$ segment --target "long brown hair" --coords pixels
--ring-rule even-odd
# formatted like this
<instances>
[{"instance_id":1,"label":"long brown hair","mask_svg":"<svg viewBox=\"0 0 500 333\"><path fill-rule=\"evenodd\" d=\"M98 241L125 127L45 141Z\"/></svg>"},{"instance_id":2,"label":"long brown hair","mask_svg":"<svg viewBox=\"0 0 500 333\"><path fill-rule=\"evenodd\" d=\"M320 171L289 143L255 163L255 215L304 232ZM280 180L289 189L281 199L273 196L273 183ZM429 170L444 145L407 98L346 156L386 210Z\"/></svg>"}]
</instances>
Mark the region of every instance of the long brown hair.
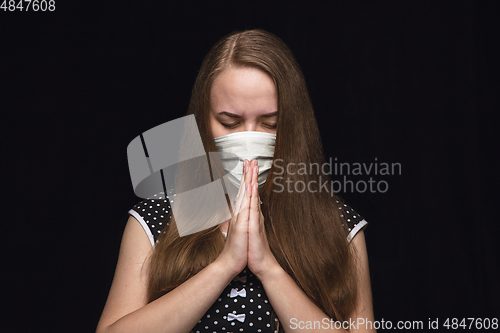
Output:
<instances>
[{"instance_id":1,"label":"long brown hair","mask_svg":"<svg viewBox=\"0 0 500 333\"><path fill-rule=\"evenodd\" d=\"M210 92L214 79L228 66L257 68L268 74L276 84L278 96L278 123L273 166L261 194L262 206L267 237L272 252L281 266L316 305L334 320L345 320L354 308L357 295L355 265L353 251L346 240L347 234L339 212L336 195L318 187L330 180L329 175L312 172L297 172L297 168L288 170L277 166L323 165L325 161L319 132L303 75L293 55L283 41L271 33L258 29L230 33L214 45L204 60L193 87L188 113L195 116L206 152L216 152L209 120L210 104ZM176 229L174 216L170 221L168 230L160 235L151 259L148 290L148 297L150 302L174 289L216 259L224 246L224 237L216 226L188 236L180 237ZM316 191L287 190L287 185L299 183L307 185L314 184Z\"/></svg>"}]
</instances>

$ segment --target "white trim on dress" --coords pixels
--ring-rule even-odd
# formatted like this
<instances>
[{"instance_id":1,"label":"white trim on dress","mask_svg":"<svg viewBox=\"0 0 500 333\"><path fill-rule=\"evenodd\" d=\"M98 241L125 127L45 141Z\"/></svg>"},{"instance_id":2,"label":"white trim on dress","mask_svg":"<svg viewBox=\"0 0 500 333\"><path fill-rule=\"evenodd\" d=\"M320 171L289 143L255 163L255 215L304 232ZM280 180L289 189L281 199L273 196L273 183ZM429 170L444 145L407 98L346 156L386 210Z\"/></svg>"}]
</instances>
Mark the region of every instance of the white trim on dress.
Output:
<instances>
[{"instance_id":1,"label":"white trim on dress","mask_svg":"<svg viewBox=\"0 0 500 333\"><path fill-rule=\"evenodd\" d=\"M363 219L353 228L351 230L347 237L349 244L354 237L361 229L367 225L367 221Z\"/></svg>"},{"instance_id":2,"label":"white trim on dress","mask_svg":"<svg viewBox=\"0 0 500 333\"><path fill-rule=\"evenodd\" d=\"M154 239L153 234L152 234L150 229L147 224L139 213L132 209L131 209L127 212L131 215L136 218L143 228L147 235L153 248L154 248Z\"/></svg>"},{"instance_id":3,"label":"white trim on dress","mask_svg":"<svg viewBox=\"0 0 500 333\"><path fill-rule=\"evenodd\" d=\"M131 209L127 212L131 215L135 218L136 218L143 228L147 235L153 248L155 247L153 234L152 234L150 229L147 224L139 213L132 209ZM350 243L351 241L358 232L367 225L367 221L363 219L353 228L351 230L347 237L348 242ZM222 232L225 237L227 237L227 233L223 232Z\"/></svg>"}]
</instances>

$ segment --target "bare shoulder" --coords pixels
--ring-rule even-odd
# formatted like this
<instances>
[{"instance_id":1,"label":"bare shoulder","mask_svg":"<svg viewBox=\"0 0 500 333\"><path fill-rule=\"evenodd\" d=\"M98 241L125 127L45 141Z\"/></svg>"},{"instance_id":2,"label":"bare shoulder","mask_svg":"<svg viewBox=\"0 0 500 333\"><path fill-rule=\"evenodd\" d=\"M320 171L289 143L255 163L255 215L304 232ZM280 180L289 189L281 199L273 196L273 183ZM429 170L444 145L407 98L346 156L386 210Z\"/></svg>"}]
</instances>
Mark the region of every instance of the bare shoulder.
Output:
<instances>
[{"instance_id":1,"label":"bare shoulder","mask_svg":"<svg viewBox=\"0 0 500 333\"><path fill-rule=\"evenodd\" d=\"M355 247L358 252L360 251L365 253L366 255L367 253L366 242L364 232L365 231L361 230L356 233L356 234L352 239L351 244ZM359 255L363 255L362 254L358 254L358 256L359 258Z\"/></svg>"},{"instance_id":2,"label":"bare shoulder","mask_svg":"<svg viewBox=\"0 0 500 333\"><path fill-rule=\"evenodd\" d=\"M131 255L132 254L135 256L143 257L145 251L148 255L152 250L152 246L146 233L144 229L136 218L130 215L128 220L124 231L120 248L120 257L123 251L124 252L132 251Z\"/></svg>"},{"instance_id":3,"label":"bare shoulder","mask_svg":"<svg viewBox=\"0 0 500 333\"><path fill-rule=\"evenodd\" d=\"M148 237L140 223L133 216L129 216L123 234L115 273L106 304L97 327L98 331L112 324L122 317L142 307L147 304L147 293L148 259L152 251L152 247Z\"/></svg>"}]
</instances>

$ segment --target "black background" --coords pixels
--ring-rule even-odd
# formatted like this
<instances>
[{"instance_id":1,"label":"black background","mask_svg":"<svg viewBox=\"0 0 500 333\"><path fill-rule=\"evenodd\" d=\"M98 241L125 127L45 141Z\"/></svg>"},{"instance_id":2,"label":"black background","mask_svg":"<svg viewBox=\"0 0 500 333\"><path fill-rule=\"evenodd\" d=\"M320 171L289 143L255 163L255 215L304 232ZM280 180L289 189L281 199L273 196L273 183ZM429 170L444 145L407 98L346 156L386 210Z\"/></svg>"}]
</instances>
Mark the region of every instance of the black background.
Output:
<instances>
[{"instance_id":1,"label":"black background","mask_svg":"<svg viewBox=\"0 0 500 333\"><path fill-rule=\"evenodd\" d=\"M370 262L375 318L380 321L421 320L425 324L438 318L441 325L449 317L499 317L499 272L496 227L497 150L496 143L498 100L497 60L499 2L459 1L356 1L273 3L254 1L179 5L156 1L124 1L56 1L55 12L0 12L0 105L2 117L3 241L8 294L14 296L4 300L10 314L6 322L14 324L10 331L29 331L66 332L94 332L111 284L128 209L140 200L134 195L128 171L126 148L129 142L142 132L185 114L195 76L208 49L221 37L235 29L262 28L279 35L292 50L304 72L324 143L325 157L348 163L401 163L401 174L348 176L351 181L386 181L389 185L387 193L345 192L342 196L370 222L366 234Z\"/></svg>"}]
</instances>

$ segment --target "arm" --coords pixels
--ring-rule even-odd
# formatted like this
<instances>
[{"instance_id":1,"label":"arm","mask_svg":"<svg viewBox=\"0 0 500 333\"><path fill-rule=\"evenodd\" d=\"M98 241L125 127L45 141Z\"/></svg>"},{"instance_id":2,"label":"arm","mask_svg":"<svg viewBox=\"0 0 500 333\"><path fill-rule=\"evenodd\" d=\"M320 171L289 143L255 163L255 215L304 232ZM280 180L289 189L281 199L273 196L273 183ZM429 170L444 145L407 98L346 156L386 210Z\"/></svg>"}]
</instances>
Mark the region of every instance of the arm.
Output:
<instances>
[{"instance_id":1,"label":"arm","mask_svg":"<svg viewBox=\"0 0 500 333\"><path fill-rule=\"evenodd\" d=\"M230 220L227 236L223 250L217 259L178 287L154 301L147 304L148 259L153 249L147 236L137 220L131 216L128 221L124 232L115 274L106 304L96 330L97 333L132 332L186 332L193 328L199 319L203 316L229 283L247 265L247 235L249 212L249 198L244 190L243 176L237 202L237 209L239 213Z\"/></svg>"},{"instance_id":2,"label":"arm","mask_svg":"<svg viewBox=\"0 0 500 333\"><path fill-rule=\"evenodd\" d=\"M306 328L306 322L317 323L315 331L325 331L346 332L344 328L336 329L335 322L331 323L329 317L313 303L302 290L282 268L277 262L270 250L264 231L264 219L259 207L257 180L257 165L253 162L252 191L250 201L248 266L261 281L271 304L281 322L285 332L311 332L311 328ZM355 323L362 322L374 321L366 245L363 231L359 231L350 244L355 247L357 270L358 295L355 309L349 318ZM353 332L374 332L369 325L350 325L346 322L345 327ZM304 324L299 325L300 321Z\"/></svg>"},{"instance_id":3,"label":"arm","mask_svg":"<svg viewBox=\"0 0 500 333\"><path fill-rule=\"evenodd\" d=\"M223 260L217 260L203 269L197 274L169 293L148 304L146 298L147 287L148 257L152 251L152 247L147 236L137 220L131 216L128 221L124 232L115 274L106 304L96 330L97 333L127 332L186 332L190 330L210 307L234 276L238 273L228 267ZM217 279L212 278L217 275Z\"/></svg>"},{"instance_id":4,"label":"arm","mask_svg":"<svg viewBox=\"0 0 500 333\"><path fill-rule=\"evenodd\" d=\"M300 326L305 328L307 322L312 322L316 321L321 324L316 327L318 331L347 332L343 329L335 329L335 325L330 323L330 318L313 303L306 294L302 291L285 271L276 263L272 268L262 273L259 277L266 291L267 296L279 318L285 332L311 332L311 329L307 329L301 330L298 323L303 322ZM358 271L357 275L358 283L358 293L357 304L354 312L350 317L352 322L357 323L358 317L360 322L374 321L368 265L367 255L364 235L361 230L353 240L352 243L356 248L357 252ZM353 325L350 332L373 332L376 330L369 330L370 326L362 325ZM344 327L348 328L347 320Z\"/></svg>"}]
</instances>

